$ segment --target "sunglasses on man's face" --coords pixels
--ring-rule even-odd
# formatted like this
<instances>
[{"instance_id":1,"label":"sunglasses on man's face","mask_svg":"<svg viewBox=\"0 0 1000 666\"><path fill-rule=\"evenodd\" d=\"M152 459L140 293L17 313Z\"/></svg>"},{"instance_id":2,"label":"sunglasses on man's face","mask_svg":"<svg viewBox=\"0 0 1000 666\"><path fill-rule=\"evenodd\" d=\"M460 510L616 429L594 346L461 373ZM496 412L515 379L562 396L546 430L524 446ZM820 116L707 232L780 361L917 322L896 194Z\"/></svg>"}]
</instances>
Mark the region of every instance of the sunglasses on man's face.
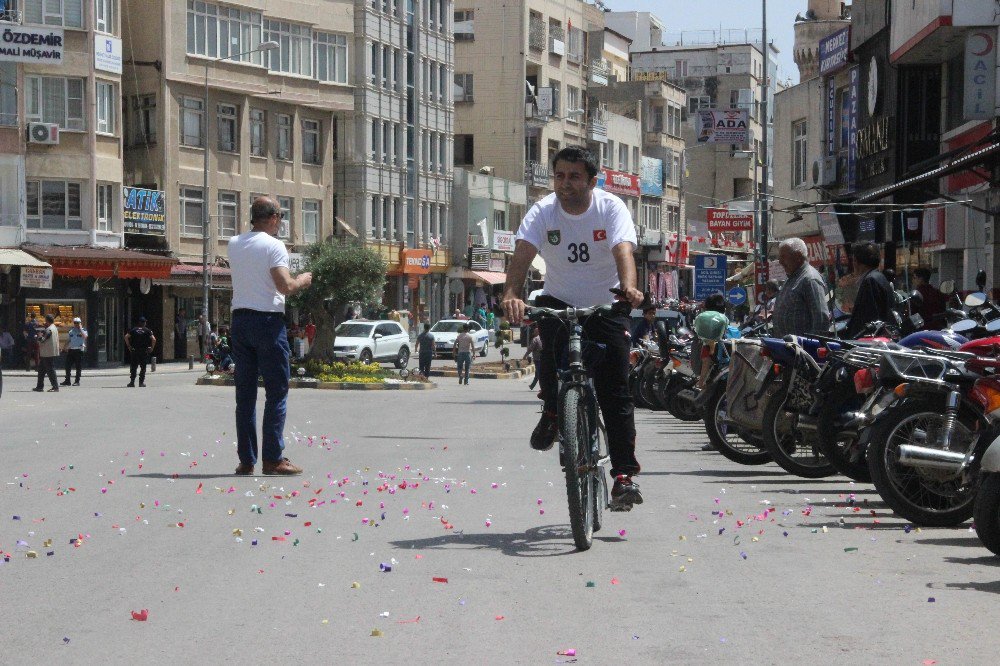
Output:
<instances>
[{"instance_id":1,"label":"sunglasses on man's face","mask_svg":"<svg viewBox=\"0 0 1000 666\"><path fill-rule=\"evenodd\" d=\"M271 214L274 215L278 215L281 220L285 219L285 213L282 211L277 211Z\"/></svg>"}]
</instances>

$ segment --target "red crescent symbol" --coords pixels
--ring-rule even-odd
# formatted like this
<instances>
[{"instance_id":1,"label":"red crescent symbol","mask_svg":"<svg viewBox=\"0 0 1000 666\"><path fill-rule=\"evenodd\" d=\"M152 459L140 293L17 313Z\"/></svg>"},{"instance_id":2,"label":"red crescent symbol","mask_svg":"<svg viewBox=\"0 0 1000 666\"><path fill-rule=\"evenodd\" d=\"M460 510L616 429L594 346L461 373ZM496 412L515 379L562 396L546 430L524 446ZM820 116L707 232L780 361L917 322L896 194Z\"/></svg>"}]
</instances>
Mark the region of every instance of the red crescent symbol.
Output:
<instances>
[{"instance_id":1,"label":"red crescent symbol","mask_svg":"<svg viewBox=\"0 0 1000 666\"><path fill-rule=\"evenodd\" d=\"M986 45L984 49L980 52L973 51L973 54L977 56L983 56L991 52L994 44L993 39L988 33L974 33L973 37L980 37L985 41Z\"/></svg>"}]
</instances>

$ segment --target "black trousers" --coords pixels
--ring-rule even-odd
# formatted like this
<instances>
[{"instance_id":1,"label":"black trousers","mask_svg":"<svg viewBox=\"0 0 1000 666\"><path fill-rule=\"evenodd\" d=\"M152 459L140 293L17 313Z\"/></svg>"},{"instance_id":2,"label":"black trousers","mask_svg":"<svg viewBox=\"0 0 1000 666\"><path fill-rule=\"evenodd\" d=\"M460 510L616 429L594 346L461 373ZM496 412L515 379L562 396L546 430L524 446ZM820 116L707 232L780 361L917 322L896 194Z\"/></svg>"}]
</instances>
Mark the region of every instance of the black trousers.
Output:
<instances>
[{"instance_id":1,"label":"black trousers","mask_svg":"<svg viewBox=\"0 0 1000 666\"><path fill-rule=\"evenodd\" d=\"M433 355L425 355L420 354L418 358L418 371L426 377L429 376Z\"/></svg>"},{"instance_id":2,"label":"black trousers","mask_svg":"<svg viewBox=\"0 0 1000 666\"><path fill-rule=\"evenodd\" d=\"M75 382L79 384L81 376L82 370L83 351L79 349L68 349L65 365L65 383L70 383L71 371L75 368Z\"/></svg>"},{"instance_id":3,"label":"black trousers","mask_svg":"<svg viewBox=\"0 0 1000 666\"><path fill-rule=\"evenodd\" d=\"M44 379L47 375L52 388L58 388L57 375L54 365L54 357L47 357L39 356L37 376L37 389L44 389Z\"/></svg>"},{"instance_id":4,"label":"black trousers","mask_svg":"<svg viewBox=\"0 0 1000 666\"><path fill-rule=\"evenodd\" d=\"M634 403L628 387L628 358L630 347L627 331L629 322L627 317L594 317L583 322L584 339L606 346L600 361L591 368L597 397L606 427L613 476L621 474L637 474L641 469L635 455ZM542 347L536 371L546 412L553 415L557 413L558 391L558 358L565 354L569 336L568 325L561 320L544 319L539 322ZM541 296L535 301L540 307L565 308L566 304L552 297Z\"/></svg>"},{"instance_id":5,"label":"black trousers","mask_svg":"<svg viewBox=\"0 0 1000 666\"><path fill-rule=\"evenodd\" d=\"M131 361L130 366L130 373L131 383L135 383L137 372L139 368L139 383L143 384L144 382L149 356L148 352L143 351L133 350L130 356Z\"/></svg>"},{"instance_id":6,"label":"black trousers","mask_svg":"<svg viewBox=\"0 0 1000 666\"><path fill-rule=\"evenodd\" d=\"M187 356L187 342L186 333L182 336L175 333L174 348L174 356L176 360L184 360Z\"/></svg>"}]
</instances>

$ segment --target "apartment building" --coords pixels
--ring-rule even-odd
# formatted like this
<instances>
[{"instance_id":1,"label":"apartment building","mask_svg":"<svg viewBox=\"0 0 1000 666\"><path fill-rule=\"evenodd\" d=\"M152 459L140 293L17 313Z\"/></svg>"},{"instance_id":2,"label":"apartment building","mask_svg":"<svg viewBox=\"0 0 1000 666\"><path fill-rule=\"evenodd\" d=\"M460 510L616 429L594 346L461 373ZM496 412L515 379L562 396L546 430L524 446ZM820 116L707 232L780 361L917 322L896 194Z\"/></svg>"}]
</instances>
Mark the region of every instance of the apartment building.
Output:
<instances>
[{"instance_id":1,"label":"apartment building","mask_svg":"<svg viewBox=\"0 0 1000 666\"><path fill-rule=\"evenodd\" d=\"M52 314L64 334L78 315L91 331L88 353L89 363L119 360L129 292L139 293L139 281L169 275L173 259L124 250L121 191L123 181L121 97L122 49L122 18L118 0L64 0L57 2L18 0L4 3L0 23L6 37L0 52L0 188L0 245L23 250L5 252L0 316L8 327L30 315L40 321L43 315Z\"/></svg>"},{"instance_id":2,"label":"apartment building","mask_svg":"<svg viewBox=\"0 0 1000 666\"><path fill-rule=\"evenodd\" d=\"M283 210L284 222L279 233L294 259L302 247L333 235L357 233L357 227L342 218L337 162L349 130L356 78L363 75L367 60L356 53L354 3L339 0L261 2L254 0L220 3L197 0L123 0L125 65L122 85L124 181L133 197L162 198L162 224L128 224L124 230L125 246L175 256L181 261L166 278L154 280L142 306L157 323L164 339L172 339L175 316L182 308L191 320L202 310L203 251L207 253L210 286L209 319L214 324L228 323L231 293L225 250L229 238L247 229L252 199L264 194L276 197ZM160 357L173 358L172 347Z\"/></svg>"},{"instance_id":3,"label":"apartment building","mask_svg":"<svg viewBox=\"0 0 1000 666\"><path fill-rule=\"evenodd\" d=\"M450 229L453 168L453 144L455 91L453 4L448 0L359 0L354 4L353 69L355 73L354 108L346 121L342 158L337 166L336 179L344 219L358 236L384 257L389 268L384 301L387 307L414 312L418 320L442 318L447 306L446 274L452 263Z\"/></svg>"}]
</instances>

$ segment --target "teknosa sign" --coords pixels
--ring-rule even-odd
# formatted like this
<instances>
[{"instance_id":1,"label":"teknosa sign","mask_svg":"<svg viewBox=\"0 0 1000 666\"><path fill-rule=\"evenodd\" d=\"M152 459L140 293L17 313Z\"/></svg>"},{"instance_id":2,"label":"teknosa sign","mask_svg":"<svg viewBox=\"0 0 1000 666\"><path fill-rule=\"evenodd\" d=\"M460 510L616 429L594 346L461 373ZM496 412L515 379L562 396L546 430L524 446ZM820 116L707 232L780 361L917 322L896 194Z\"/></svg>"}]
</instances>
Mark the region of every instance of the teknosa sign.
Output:
<instances>
[{"instance_id":1,"label":"teknosa sign","mask_svg":"<svg viewBox=\"0 0 1000 666\"><path fill-rule=\"evenodd\" d=\"M707 222L709 231L716 232L731 232L752 231L754 223L754 216L753 212L735 210L731 210L723 208L709 208L707 211Z\"/></svg>"}]
</instances>

